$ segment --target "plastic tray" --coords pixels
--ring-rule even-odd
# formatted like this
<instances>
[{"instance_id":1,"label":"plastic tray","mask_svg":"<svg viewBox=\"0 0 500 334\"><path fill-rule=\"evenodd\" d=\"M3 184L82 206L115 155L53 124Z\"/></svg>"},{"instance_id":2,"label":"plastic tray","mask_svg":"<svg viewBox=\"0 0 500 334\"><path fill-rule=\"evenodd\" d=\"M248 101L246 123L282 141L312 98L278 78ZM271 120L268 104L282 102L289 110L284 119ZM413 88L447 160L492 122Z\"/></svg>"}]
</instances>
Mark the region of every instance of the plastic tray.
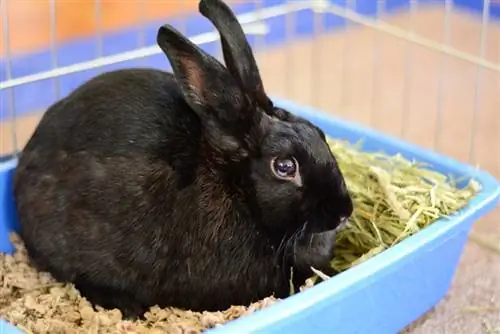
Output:
<instances>
[{"instance_id":1,"label":"plastic tray","mask_svg":"<svg viewBox=\"0 0 500 334\"><path fill-rule=\"evenodd\" d=\"M342 333L396 333L418 318L440 301L448 291L471 227L474 222L498 205L500 186L497 180L485 172L437 154L387 136L367 128L323 114L311 108L300 106L288 101L275 99L276 103L297 114L302 115L318 125L330 136L356 142L363 138L365 151L383 151L388 154L401 153L407 158L429 163L438 171L457 176L473 177L483 186L482 190L469 204L450 219L441 219L420 232L369 260L326 281L263 310L208 331L213 334L240 333ZM0 251L12 251L12 246L8 241L6 232L16 226L10 186L12 170L15 166L15 160L0 164ZM17 329L0 321L0 334L20 333Z\"/></svg>"}]
</instances>

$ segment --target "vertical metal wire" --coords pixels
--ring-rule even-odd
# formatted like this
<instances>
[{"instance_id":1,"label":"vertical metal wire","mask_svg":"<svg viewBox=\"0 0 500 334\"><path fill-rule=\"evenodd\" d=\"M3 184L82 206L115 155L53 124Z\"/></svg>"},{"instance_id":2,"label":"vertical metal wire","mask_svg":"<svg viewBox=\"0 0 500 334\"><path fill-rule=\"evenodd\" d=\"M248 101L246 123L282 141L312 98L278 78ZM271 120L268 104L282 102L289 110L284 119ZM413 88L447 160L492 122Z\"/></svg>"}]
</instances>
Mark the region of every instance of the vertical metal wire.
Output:
<instances>
[{"instance_id":1,"label":"vertical metal wire","mask_svg":"<svg viewBox=\"0 0 500 334\"><path fill-rule=\"evenodd\" d=\"M146 46L146 36L144 24L144 9L145 4L138 0L136 0L136 7L137 19L136 17L137 22L136 22L139 29L138 35L137 38L137 48L142 48Z\"/></svg>"},{"instance_id":2,"label":"vertical metal wire","mask_svg":"<svg viewBox=\"0 0 500 334\"><path fill-rule=\"evenodd\" d=\"M407 42L406 44L405 61L403 97L402 115L401 122L401 130L400 135L402 139L405 139L408 130L410 110L411 94L411 86L413 75L413 69L412 64L414 59L412 49L413 44L411 42ZM409 10L410 14L409 21L410 26L408 30L412 36L415 34L415 20L416 14L418 10L418 0L410 0L409 6Z\"/></svg>"},{"instance_id":3,"label":"vertical metal wire","mask_svg":"<svg viewBox=\"0 0 500 334\"><path fill-rule=\"evenodd\" d=\"M343 40L343 46L341 59L341 63L340 86L342 90L340 100L340 109L345 111L346 99L346 93L345 84L347 76L347 67L346 65L349 58L349 54L350 48L349 50L347 40L345 37ZM348 10L355 10L357 5L356 4L356 0L347 0L344 9L344 19L346 16ZM346 19L345 25L345 29L344 33L347 35L349 28L350 22Z\"/></svg>"},{"instance_id":4,"label":"vertical metal wire","mask_svg":"<svg viewBox=\"0 0 500 334\"><path fill-rule=\"evenodd\" d=\"M50 22L50 41L51 63L54 70L58 67L58 60L57 37L57 5L56 0L50 0L49 2L50 10L50 14L49 18ZM59 77L54 77L52 80L56 97L56 101L60 96L60 82Z\"/></svg>"},{"instance_id":5,"label":"vertical metal wire","mask_svg":"<svg viewBox=\"0 0 500 334\"><path fill-rule=\"evenodd\" d=\"M434 138L434 149L439 150L442 131L442 121L444 94L444 86L446 74L446 70L447 66L446 60L448 56L444 54L441 54L440 57L438 78L437 87L437 108L435 129ZM448 46L450 42L451 27L451 23L450 18L453 8L453 0L445 0L445 12L443 24L444 24L443 29L444 36L443 37L443 45Z\"/></svg>"},{"instance_id":6,"label":"vertical metal wire","mask_svg":"<svg viewBox=\"0 0 500 334\"><path fill-rule=\"evenodd\" d=\"M500 117L496 117L497 121L497 132L496 130L498 141L496 142L500 144ZM500 65L500 39L498 39L497 48L497 61ZM497 175L500 180L500 154L498 154L497 157L497 169L498 173ZM497 72L497 84L496 82L497 90L495 91L499 92L500 90L500 73ZM496 95L497 102L499 102L498 105L500 105L500 96Z\"/></svg>"},{"instance_id":7,"label":"vertical metal wire","mask_svg":"<svg viewBox=\"0 0 500 334\"><path fill-rule=\"evenodd\" d=\"M137 16L136 17L136 26L138 27L137 42L137 48L140 49L146 47L146 42L147 44L146 37L145 11L144 7L148 5L140 0L135 0L136 4L135 8ZM147 57L143 57L138 60L138 64L145 65L147 61Z\"/></svg>"},{"instance_id":8,"label":"vertical metal wire","mask_svg":"<svg viewBox=\"0 0 500 334\"><path fill-rule=\"evenodd\" d=\"M484 68L480 65L477 65L476 76L476 84L474 94L474 108L473 115L471 123L469 155L469 163L475 163L475 154L476 129L477 121L477 115L480 111L482 106L481 102L481 98L483 79ZM480 51L479 58L484 59L486 54L487 40L487 33L489 25L490 4L490 0L483 0L482 23L481 27L480 46Z\"/></svg>"},{"instance_id":9,"label":"vertical metal wire","mask_svg":"<svg viewBox=\"0 0 500 334\"><path fill-rule=\"evenodd\" d=\"M12 65L10 43L10 35L9 31L10 27L9 22L9 13L8 8L7 1L0 1L0 9L2 13L2 22L3 39L4 43L3 48L5 52L5 79L8 80L12 79ZM7 107L10 111L11 121L11 132L13 148L13 154L17 157L19 150L17 138L17 115L15 107L15 98L14 87L8 89L8 102Z\"/></svg>"},{"instance_id":10,"label":"vertical metal wire","mask_svg":"<svg viewBox=\"0 0 500 334\"><path fill-rule=\"evenodd\" d=\"M101 0L94 0L94 12L96 23L97 47L96 54L97 52L97 58L99 58L103 56L103 36L102 9L102 4Z\"/></svg>"},{"instance_id":11,"label":"vertical metal wire","mask_svg":"<svg viewBox=\"0 0 500 334\"><path fill-rule=\"evenodd\" d=\"M259 52L259 56L264 54L266 53L262 52L265 47L266 39L265 40L266 35L264 34L255 34L255 43L254 52ZM262 19L260 14L262 9L263 9L263 0L255 0L255 10L258 14L259 18L258 22L261 22ZM254 56L257 57L257 54Z\"/></svg>"},{"instance_id":12,"label":"vertical metal wire","mask_svg":"<svg viewBox=\"0 0 500 334\"><path fill-rule=\"evenodd\" d=\"M378 82L379 76L378 70L380 63L380 41L381 33L375 30L375 34L373 50L373 60L372 96L371 111L370 109L369 124L374 126L374 119L376 102L378 97L376 93L375 93ZM378 24L381 20L380 16L384 14L385 0L377 0L377 3L375 15L375 19Z\"/></svg>"},{"instance_id":13,"label":"vertical metal wire","mask_svg":"<svg viewBox=\"0 0 500 334\"><path fill-rule=\"evenodd\" d=\"M286 56L285 65L285 74L283 77L285 80L286 93L285 94L287 98L293 98L294 89L293 78L293 71L295 59L294 56L294 52L287 52L285 58ZM287 12L285 19L285 37L286 43L294 40L295 30L296 24L295 16L295 12ZM287 4L291 1L295 0L288 0Z\"/></svg>"},{"instance_id":14,"label":"vertical metal wire","mask_svg":"<svg viewBox=\"0 0 500 334\"><path fill-rule=\"evenodd\" d=\"M320 39L323 37L324 29L324 12L317 10L313 10L313 40L314 38L311 61L311 71L310 69L311 77L310 87L311 91L311 102L313 106L320 107L320 102L323 96L321 88L323 86L321 80L321 65L323 52L324 50L322 41L316 39Z\"/></svg>"}]
</instances>

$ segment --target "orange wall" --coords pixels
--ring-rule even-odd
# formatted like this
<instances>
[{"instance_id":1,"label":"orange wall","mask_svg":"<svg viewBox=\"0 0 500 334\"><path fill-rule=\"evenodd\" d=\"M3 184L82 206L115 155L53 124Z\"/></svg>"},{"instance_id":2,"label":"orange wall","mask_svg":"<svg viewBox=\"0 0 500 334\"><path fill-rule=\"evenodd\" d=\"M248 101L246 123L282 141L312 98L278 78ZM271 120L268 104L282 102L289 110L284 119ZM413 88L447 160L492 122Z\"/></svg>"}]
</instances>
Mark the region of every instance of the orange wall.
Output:
<instances>
[{"instance_id":1,"label":"orange wall","mask_svg":"<svg viewBox=\"0 0 500 334\"><path fill-rule=\"evenodd\" d=\"M51 0L1 0L3 10L8 9L9 31L11 54L17 54L48 47L50 43L50 8ZM198 0L100 0L101 6L101 31L108 31L143 22L194 11L197 9ZM98 24L95 14L95 0L53 0L56 4L56 31L57 41L60 42L79 37L94 35L98 29ZM4 56L3 25L0 29L0 54Z\"/></svg>"}]
</instances>

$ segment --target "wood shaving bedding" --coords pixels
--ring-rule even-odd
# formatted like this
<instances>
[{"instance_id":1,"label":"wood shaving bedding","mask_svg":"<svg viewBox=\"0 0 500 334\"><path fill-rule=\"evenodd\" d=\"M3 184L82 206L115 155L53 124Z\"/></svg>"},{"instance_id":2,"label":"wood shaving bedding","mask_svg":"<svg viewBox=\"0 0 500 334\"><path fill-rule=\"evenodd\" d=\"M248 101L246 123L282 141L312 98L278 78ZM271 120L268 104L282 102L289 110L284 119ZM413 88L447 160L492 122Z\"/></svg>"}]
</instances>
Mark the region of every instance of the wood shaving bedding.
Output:
<instances>
[{"instance_id":1,"label":"wood shaving bedding","mask_svg":"<svg viewBox=\"0 0 500 334\"><path fill-rule=\"evenodd\" d=\"M80 295L73 285L57 283L49 274L38 272L29 264L25 248L18 235L12 233L12 241L17 249L13 255L0 254L0 316L28 333L46 334L75 334L86 333L119 334L146 333L150 334L169 333L199 333L207 329L215 327L273 304L279 300L270 297L249 306L234 306L222 312L194 312L171 308L162 309L156 306L151 308L145 315L145 320L132 321L123 319L120 310L105 310L98 307L94 310L90 303Z\"/></svg>"}]
</instances>

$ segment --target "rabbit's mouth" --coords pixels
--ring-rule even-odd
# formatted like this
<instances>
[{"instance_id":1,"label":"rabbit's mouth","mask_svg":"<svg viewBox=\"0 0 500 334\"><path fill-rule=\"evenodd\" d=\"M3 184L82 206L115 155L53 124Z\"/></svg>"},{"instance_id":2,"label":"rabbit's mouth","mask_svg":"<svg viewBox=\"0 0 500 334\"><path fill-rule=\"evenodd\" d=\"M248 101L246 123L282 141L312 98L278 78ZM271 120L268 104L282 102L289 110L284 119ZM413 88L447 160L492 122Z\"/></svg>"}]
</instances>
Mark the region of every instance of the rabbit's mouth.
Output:
<instances>
[{"instance_id":1,"label":"rabbit's mouth","mask_svg":"<svg viewBox=\"0 0 500 334\"><path fill-rule=\"evenodd\" d=\"M293 244L294 262L295 267L300 270L305 272L310 271L311 266L319 270L328 272L330 269L330 264L333 258L337 233L346 226L347 220L343 219L337 228L317 233L308 233L304 231L298 235Z\"/></svg>"}]
</instances>

